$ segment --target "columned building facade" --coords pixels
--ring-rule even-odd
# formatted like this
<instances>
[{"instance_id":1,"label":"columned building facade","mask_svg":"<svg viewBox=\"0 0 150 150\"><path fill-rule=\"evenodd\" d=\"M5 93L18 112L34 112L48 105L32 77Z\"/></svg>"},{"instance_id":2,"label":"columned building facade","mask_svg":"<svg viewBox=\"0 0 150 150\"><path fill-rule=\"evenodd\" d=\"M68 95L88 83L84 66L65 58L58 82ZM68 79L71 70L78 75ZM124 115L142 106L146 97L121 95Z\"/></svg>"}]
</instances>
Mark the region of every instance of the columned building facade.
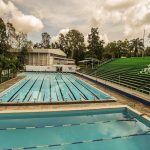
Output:
<instances>
[{"instance_id":1,"label":"columned building facade","mask_svg":"<svg viewBox=\"0 0 150 150\"><path fill-rule=\"evenodd\" d=\"M75 72L76 68L76 67L75 63L73 59L70 59L66 58L66 55L62 50L58 49L32 49L29 53L27 57L26 70L27 71L54 71L71 72Z\"/></svg>"}]
</instances>

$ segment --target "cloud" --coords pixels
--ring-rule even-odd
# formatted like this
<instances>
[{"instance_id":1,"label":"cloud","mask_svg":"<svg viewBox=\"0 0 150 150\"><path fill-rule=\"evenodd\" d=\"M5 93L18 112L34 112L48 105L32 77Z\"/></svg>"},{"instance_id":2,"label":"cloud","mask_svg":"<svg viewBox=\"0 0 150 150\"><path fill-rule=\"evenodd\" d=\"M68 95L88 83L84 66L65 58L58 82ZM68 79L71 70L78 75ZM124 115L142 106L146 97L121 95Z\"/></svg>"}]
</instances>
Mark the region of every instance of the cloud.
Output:
<instances>
[{"instance_id":1,"label":"cloud","mask_svg":"<svg viewBox=\"0 0 150 150\"><path fill-rule=\"evenodd\" d=\"M25 33L34 32L36 32L42 29L43 27L43 25L41 21L35 17L31 15L27 15L21 14L20 15L16 15L11 18L10 20L16 29Z\"/></svg>"},{"instance_id":2,"label":"cloud","mask_svg":"<svg viewBox=\"0 0 150 150\"><path fill-rule=\"evenodd\" d=\"M67 28L66 29L62 29L59 31L59 35L60 34L66 35L69 31L71 29Z\"/></svg>"},{"instance_id":3,"label":"cloud","mask_svg":"<svg viewBox=\"0 0 150 150\"><path fill-rule=\"evenodd\" d=\"M100 35L100 39L104 41L105 43L105 45L109 43L109 40L107 34L102 34L104 35Z\"/></svg>"},{"instance_id":4,"label":"cloud","mask_svg":"<svg viewBox=\"0 0 150 150\"><path fill-rule=\"evenodd\" d=\"M125 13L125 19L124 17L125 23L125 30L124 32L127 37L132 36L132 37L135 36L142 37L143 33L143 31L145 28L149 29L150 27L150 1L146 1L146 0L142 2L141 2L137 5L130 9Z\"/></svg>"},{"instance_id":5,"label":"cloud","mask_svg":"<svg viewBox=\"0 0 150 150\"><path fill-rule=\"evenodd\" d=\"M1 17L5 16L9 18L9 22L11 22L16 29L17 30L25 33L36 32L42 29L43 28L43 24L41 20L36 17L32 15L26 15L21 12L12 2L8 1L8 3L6 3L2 0L0 0L0 15Z\"/></svg>"},{"instance_id":6,"label":"cloud","mask_svg":"<svg viewBox=\"0 0 150 150\"><path fill-rule=\"evenodd\" d=\"M66 35L69 31L71 29L67 28L65 29L61 29L57 35L56 36L52 36L51 41L51 43L54 43L59 41L59 34L61 34Z\"/></svg>"},{"instance_id":7,"label":"cloud","mask_svg":"<svg viewBox=\"0 0 150 150\"><path fill-rule=\"evenodd\" d=\"M16 22L26 20L24 21L29 23L25 23L20 24L17 28L21 27L25 28L24 25L29 29L28 24L30 25L32 30L37 30L42 28L42 25L39 25L41 20L44 24L44 30L51 34L51 36L54 36L54 41L57 40L57 34L62 30L67 28L72 29L76 29L86 35L90 32L90 27L99 27L102 35L107 35L110 41L117 40L125 38L131 38L142 37L145 26L150 26L150 0L104 0L106 1L100 0L93 0L95 1L89 0L52 0L37 0L26 0L26 2L23 0L5 0L5 4L0 3L0 9L3 5L3 9L1 9L0 14L6 12L10 15L10 11L8 12L7 8L9 4L9 1L13 2L18 11L22 10L21 14L23 15L16 14L11 18L13 22L17 25L19 23L15 23ZM31 16L36 18L40 21L33 20ZM32 27L35 23L39 26ZM27 14L31 14L29 16L22 12L27 12ZM1 3L4 1L0 0ZM28 29L26 32L29 32Z\"/></svg>"},{"instance_id":8,"label":"cloud","mask_svg":"<svg viewBox=\"0 0 150 150\"><path fill-rule=\"evenodd\" d=\"M122 9L126 9L134 5L136 4L134 3L136 3L140 0L106 0L104 7L109 10L115 10Z\"/></svg>"}]
</instances>

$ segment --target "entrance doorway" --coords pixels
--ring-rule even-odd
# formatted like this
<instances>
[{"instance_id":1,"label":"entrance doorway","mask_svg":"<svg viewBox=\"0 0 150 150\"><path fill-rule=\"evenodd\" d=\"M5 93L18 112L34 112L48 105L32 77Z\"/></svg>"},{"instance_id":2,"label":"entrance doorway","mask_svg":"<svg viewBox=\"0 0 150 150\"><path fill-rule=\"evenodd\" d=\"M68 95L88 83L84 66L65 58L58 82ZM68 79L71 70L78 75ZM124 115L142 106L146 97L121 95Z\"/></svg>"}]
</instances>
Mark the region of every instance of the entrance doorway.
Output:
<instances>
[{"instance_id":1,"label":"entrance doorway","mask_svg":"<svg viewBox=\"0 0 150 150\"><path fill-rule=\"evenodd\" d=\"M56 67L56 71L58 72L62 72L62 67Z\"/></svg>"}]
</instances>

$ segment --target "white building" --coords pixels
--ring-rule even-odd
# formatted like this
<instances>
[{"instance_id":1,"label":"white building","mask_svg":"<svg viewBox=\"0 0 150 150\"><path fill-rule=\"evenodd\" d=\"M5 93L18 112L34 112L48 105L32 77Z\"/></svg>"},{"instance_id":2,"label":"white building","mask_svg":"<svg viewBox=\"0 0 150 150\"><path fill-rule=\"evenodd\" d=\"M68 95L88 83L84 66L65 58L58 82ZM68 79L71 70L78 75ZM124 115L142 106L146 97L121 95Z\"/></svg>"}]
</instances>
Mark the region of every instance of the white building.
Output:
<instances>
[{"instance_id":1,"label":"white building","mask_svg":"<svg viewBox=\"0 0 150 150\"><path fill-rule=\"evenodd\" d=\"M26 71L49 71L70 72L75 72L76 68L76 67L75 63L73 59L70 59L66 58L66 55L62 50L58 49L34 49L30 51L28 55L26 67Z\"/></svg>"}]
</instances>

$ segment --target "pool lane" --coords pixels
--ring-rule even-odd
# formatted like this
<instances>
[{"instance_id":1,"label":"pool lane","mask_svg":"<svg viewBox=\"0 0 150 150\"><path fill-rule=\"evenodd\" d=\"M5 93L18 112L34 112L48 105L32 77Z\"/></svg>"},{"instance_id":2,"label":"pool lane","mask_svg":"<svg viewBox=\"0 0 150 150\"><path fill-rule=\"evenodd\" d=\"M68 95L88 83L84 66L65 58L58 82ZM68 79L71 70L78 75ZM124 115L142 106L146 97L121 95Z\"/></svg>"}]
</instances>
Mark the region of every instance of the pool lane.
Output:
<instances>
[{"instance_id":1,"label":"pool lane","mask_svg":"<svg viewBox=\"0 0 150 150\"><path fill-rule=\"evenodd\" d=\"M23 98L26 93L26 91L27 93L30 87L34 82L35 80L32 78L30 79L21 87L20 87L19 91L18 89L14 95L13 94L11 98L6 101L10 102L9 101L13 102L17 102L22 101Z\"/></svg>"},{"instance_id":2,"label":"pool lane","mask_svg":"<svg viewBox=\"0 0 150 150\"><path fill-rule=\"evenodd\" d=\"M77 88L73 83L72 85L72 81L71 83L63 74L62 77L62 78L64 81L72 91L72 93L76 96L74 97L78 97L78 100L86 100L86 99L79 88Z\"/></svg>"},{"instance_id":3,"label":"pool lane","mask_svg":"<svg viewBox=\"0 0 150 150\"><path fill-rule=\"evenodd\" d=\"M86 87L82 84L81 84L78 82L76 82L78 81L73 78L72 79L72 75L70 79L71 79L73 83L74 81L77 85L82 87L83 91L87 90L86 91L86 94L88 90L88 94L93 97L90 97L88 98L90 99L94 98L92 99L94 100L98 99L97 95L91 91ZM69 79L69 76L68 77Z\"/></svg>"},{"instance_id":4,"label":"pool lane","mask_svg":"<svg viewBox=\"0 0 150 150\"><path fill-rule=\"evenodd\" d=\"M55 82L53 82L55 87L57 99L57 101L62 102L63 100L63 95L62 94L59 86L56 79L56 74L54 72L53 77L53 81ZM53 101L53 96L52 99Z\"/></svg>"},{"instance_id":5,"label":"pool lane","mask_svg":"<svg viewBox=\"0 0 150 150\"><path fill-rule=\"evenodd\" d=\"M66 89L68 94L72 100L77 100L78 99L74 94L72 90L70 89L68 85L62 77L61 75L60 77L62 81L63 87L65 87L65 89Z\"/></svg>"},{"instance_id":6,"label":"pool lane","mask_svg":"<svg viewBox=\"0 0 150 150\"><path fill-rule=\"evenodd\" d=\"M106 93L102 92L104 91L99 91L98 89L94 88L92 88L92 86L82 80L81 80L77 77L70 74L69 76L73 77L71 78L73 79L80 84L90 91L98 98L104 100L110 99L111 101L112 97Z\"/></svg>"},{"instance_id":7,"label":"pool lane","mask_svg":"<svg viewBox=\"0 0 150 150\"><path fill-rule=\"evenodd\" d=\"M56 102L60 101L58 100L62 98L58 97L58 88L56 84L56 81L54 79L54 75L51 75L51 100L52 102Z\"/></svg>"},{"instance_id":8,"label":"pool lane","mask_svg":"<svg viewBox=\"0 0 150 150\"><path fill-rule=\"evenodd\" d=\"M107 94L96 89L91 86L73 75L68 73L24 73L28 76L27 77L21 81L21 82L2 95L2 101L7 102L60 102L75 101L96 100L103 100L112 99L112 97Z\"/></svg>"},{"instance_id":9,"label":"pool lane","mask_svg":"<svg viewBox=\"0 0 150 150\"><path fill-rule=\"evenodd\" d=\"M39 92L40 86L42 82L43 77L38 76L35 80L34 83L34 85L33 83L31 87L30 85L30 88L26 94L26 97L24 97L23 101L26 102L28 101L28 99L32 93L32 97L30 99L31 102L37 101L38 94Z\"/></svg>"},{"instance_id":10,"label":"pool lane","mask_svg":"<svg viewBox=\"0 0 150 150\"><path fill-rule=\"evenodd\" d=\"M57 85L58 84L60 90L63 97L63 101L64 101L71 100L69 101L73 100L73 96L71 96L71 94L69 90L68 89L68 88L60 76L61 75L56 75L56 77L55 77L57 81Z\"/></svg>"},{"instance_id":11,"label":"pool lane","mask_svg":"<svg viewBox=\"0 0 150 150\"><path fill-rule=\"evenodd\" d=\"M60 95L61 95L61 100L64 101L65 99L64 94L66 93L62 92L63 90L63 87L61 90L60 83L59 84L58 80L55 75L55 81L58 87Z\"/></svg>"},{"instance_id":12,"label":"pool lane","mask_svg":"<svg viewBox=\"0 0 150 150\"><path fill-rule=\"evenodd\" d=\"M50 85L51 87L50 82L50 78L48 74L46 74L46 75L41 91L42 95L43 95L41 99L42 102L50 102L51 95L50 94L51 90L50 92Z\"/></svg>"},{"instance_id":13,"label":"pool lane","mask_svg":"<svg viewBox=\"0 0 150 150\"><path fill-rule=\"evenodd\" d=\"M74 80L73 79L71 76L66 76L67 79L73 84L74 84L75 87L78 88L85 98L87 100L93 99L93 100L97 99L94 97L96 96L92 94L94 93L92 93L88 90L82 85L77 82Z\"/></svg>"},{"instance_id":14,"label":"pool lane","mask_svg":"<svg viewBox=\"0 0 150 150\"><path fill-rule=\"evenodd\" d=\"M75 81L73 82L76 82L85 88L93 95L94 99L99 99L103 98L102 94L96 89L94 89L89 85L86 83L71 75L69 75L69 78L71 76L71 79Z\"/></svg>"},{"instance_id":15,"label":"pool lane","mask_svg":"<svg viewBox=\"0 0 150 150\"><path fill-rule=\"evenodd\" d=\"M4 94L3 99L4 102L9 102L10 101L11 102L14 98L15 100L15 98L18 94L17 93L22 89L20 88L24 88L22 87L30 81L30 78L26 78L28 79L24 80L21 82L20 83L17 87L12 89Z\"/></svg>"}]
</instances>

